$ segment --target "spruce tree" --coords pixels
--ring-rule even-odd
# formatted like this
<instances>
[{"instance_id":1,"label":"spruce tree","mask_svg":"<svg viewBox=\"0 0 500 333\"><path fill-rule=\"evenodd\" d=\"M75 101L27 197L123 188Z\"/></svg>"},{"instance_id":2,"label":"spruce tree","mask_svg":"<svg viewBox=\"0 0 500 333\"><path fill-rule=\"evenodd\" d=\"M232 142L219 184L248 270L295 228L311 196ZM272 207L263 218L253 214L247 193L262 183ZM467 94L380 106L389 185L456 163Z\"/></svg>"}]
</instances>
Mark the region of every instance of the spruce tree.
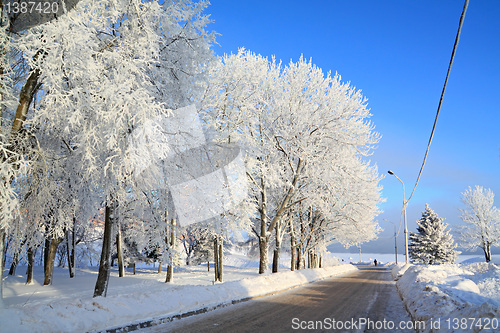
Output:
<instances>
[{"instance_id":1,"label":"spruce tree","mask_svg":"<svg viewBox=\"0 0 500 333\"><path fill-rule=\"evenodd\" d=\"M445 229L449 226L441 221L445 220L440 217L426 204L426 208L422 215L421 219L417 221L418 226L417 233L410 233L409 255L412 261L416 263L431 264L454 263L459 252L455 250L456 246L451 234Z\"/></svg>"}]
</instances>

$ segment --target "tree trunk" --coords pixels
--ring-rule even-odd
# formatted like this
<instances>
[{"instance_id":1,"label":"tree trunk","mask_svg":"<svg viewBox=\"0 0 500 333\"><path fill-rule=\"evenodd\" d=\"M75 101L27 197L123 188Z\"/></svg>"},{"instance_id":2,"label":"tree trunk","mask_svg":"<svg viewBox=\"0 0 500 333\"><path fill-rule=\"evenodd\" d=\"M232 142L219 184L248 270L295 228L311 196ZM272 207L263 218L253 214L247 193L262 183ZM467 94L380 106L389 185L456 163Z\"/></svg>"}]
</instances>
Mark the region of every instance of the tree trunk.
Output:
<instances>
[{"instance_id":1,"label":"tree trunk","mask_svg":"<svg viewBox=\"0 0 500 333\"><path fill-rule=\"evenodd\" d=\"M72 247L70 255L74 274L75 274L76 261L75 260L76 244L75 229L73 226L72 233ZM75 222L75 217L74 220ZM74 224L73 225L74 227Z\"/></svg>"},{"instance_id":2,"label":"tree trunk","mask_svg":"<svg viewBox=\"0 0 500 333\"><path fill-rule=\"evenodd\" d=\"M50 239L46 238L44 244L44 257L43 255L44 261L44 275L47 270L49 254L50 250Z\"/></svg>"},{"instance_id":3,"label":"tree trunk","mask_svg":"<svg viewBox=\"0 0 500 333\"><path fill-rule=\"evenodd\" d=\"M214 281L217 282L217 281L222 282L223 264L223 242L222 237L216 236L214 239L214 270L215 276Z\"/></svg>"},{"instance_id":4,"label":"tree trunk","mask_svg":"<svg viewBox=\"0 0 500 333\"><path fill-rule=\"evenodd\" d=\"M116 242L117 248L118 263L119 271L119 277L123 277L125 274L125 270L123 258L122 239L121 229L119 225L117 228Z\"/></svg>"},{"instance_id":5,"label":"tree trunk","mask_svg":"<svg viewBox=\"0 0 500 333\"><path fill-rule=\"evenodd\" d=\"M297 263L296 251L297 243L295 234L292 220L290 218L289 221L290 239L291 259L291 271L295 271Z\"/></svg>"},{"instance_id":6,"label":"tree trunk","mask_svg":"<svg viewBox=\"0 0 500 333\"><path fill-rule=\"evenodd\" d=\"M11 133L11 137L18 133L22 127L26 119L29 107L37 90L39 86L38 81L41 73L38 69L34 69L36 70L31 71L24 85L21 90L17 110L16 108L15 119L12 126Z\"/></svg>"},{"instance_id":7,"label":"tree trunk","mask_svg":"<svg viewBox=\"0 0 500 333\"><path fill-rule=\"evenodd\" d=\"M112 202L110 203L106 203L105 212L105 222L103 239L101 255L100 260L98 277L96 283L94 291L93 297L103 296L106 297L109 280L111 265L111 252L113 231L113 227L116 211L116 203Z\"/></svg>"},{"instance_id":8,"label":"tree trunk","mask_svg":"<svg viewBox=\"0 0 500 333\"><path fill-rule=\"evenodd\" d=\"M276 247L273 252L273 262L272 271L273 273L277 273L278 272L279 260L280 252L280 248Z\"/></svg>"},{"instance_id":9,"label":"tree trunk","mask_svg":"<svg viewBox=\"0 0 500 333\"><path fill-rule=\"evenodd\" d=\"M218 281L218 259L219 261L218 252L218 246L217 237L215 237L214 240L214 275L215 273L214 281Z\"/></svg>"},{"instance_id":10,"label":"tree trunk","mask_svg":"<svg viewBox=\"0 0 500 333\"><path fill-rule=\"evenodd\" d=\"M22 251L22 249L26 243L26 238L19 246L15 253L14 254L10 269L8 275L12 275L11 276L15 275L15 272L20 259L19 257Z\"/></svg>"},{"instance_id":11,"label":"tree trunk","mask_svg":"<svg viewBox=\"0 0 500 333\"><path fill-rule=\"evenodd\" d=\"M1 268L5 268L6 259L6 255L8 252L9 247L10 243L8 240L7 235L8 234L4 234L4 238L3 243L4 244L3 249L3 259L1 263L0 261L0 265L3 267ZM0 241L1 243L1 239Z\"/></svg>"},{"instance_id":12,"label":"tree trunk","mask_svg":"<svg viewBox=\"0 0 500 333\"><path fill-rule=\"evenodd\" d=\"M486 243L483 249L485 256L486 262L490 262L491 260L491 255L490 244Z\"/></svg>"},{"instance_id":13,"label":"tree trunk","mask_svg":"<svg viewBox=\"0 0 500 333\"><path fill-rule=\"evenodd\" d=\"M15 253L9 270L8 275L13 276L15 273L19 259L19 254L21 250L22 249L18 249Z\"/></svg>"},{"instance_id":14,"label":"tree trunk","mask_svg":"<svg viewBox=\"0 0 500 333\"><path fill-rule=\"evenodd\" d=\"M208 259L207 261L207 270L209 273L210 269L210 263Z\"/></svg>"},{"instance_id":15,"label":"tree trunk","mask_svg":"<svg viewBox=\"0 0 500 333\"><path fill-rule=\"evenodd\" d=\"M273 260L272 271L273 273L277 273L279 268L279 263L281 244L281 239L280 226L278 222L275 229L276 233L275 248L273 252Z\"/></svg>"},{"instance_id":16,"label":"tree trunk","mask_svg":"<svg viewBox=\"0 0 500 333\"><path fill-rule=\"evenodd\" d=\"M162 263L163 262L159 261L158 272L159 275L162 271Z\"/></svg>"},{"instance_id":17,"label":"tree trunk","mask_svg":"<svg viewBox=\"0 0 500 333\"><path fill-rule=\"evenodd\" d=\"M169 253L170 253L169 259L169 263L167 267L167 271L166 282L172 282L173 278L174 258L175 240L176 235L175 232L176 221L175 216L175 211L173 214L174 217L171 220L171 224L170 245L170 249Z\"/></svg>"},{"instance_id":18,"label":"tree trunk","mask_svg":"<svg viewBox=\"0 0 500 333\"><path fill-rule=\"evenodd\" d=\"M173 280L173 264L171 264L167 266L167 271L166 282L172 282Z\"/></svg>"},{"instance_id":19,"label":"tree trunk","mask_svg":"<svg viewBox=\"0 0 500 333\"><path fill-rule=\"evenodd\" d=\"M0 228L0 309L4 308L3 301L3 270L4 266L5 250L5 242L6 234L4 230Z\"/></svg>"},{"instance_id":20,"label":"tree trunk","mask_svg":"<svg viewBox=\"0 0 500 333\"><path fill-rule=\"evenodd\" d=\"M297 255L298 267L297 265L298 270L299 270L304 268L304 255L303 250L301 246L300 246L298 247L297 248Z\"/></svg>"},{"instance_id":21,"label":"tree trunk","mask_svg":"<svg viewBox=\"0 0 500 333\"><path fill-rule=\"evenodd\" d=\"M27 277L26 284L32 284L33 282L33 272L35 263L35 259L36 249L34 251L30 246L27 251L28 260Z\"/></svg>"},{"instance_id":22,"label":"tree trunk","mask_svg":"<svg viewBox=\"0 0 500 333\"><path fill-rule=\"evenodd\" d=\"M39 69L31 72L25 84L22 88L18 107L16 111L15 118L11 132L11 138L15 138L13 134L17 134L21 128L26 117L29 106L37 89L39 86L38 81L40 74ZM5 263L5 243L6 231L0 228L0 308L3 308L3 271ZM1 109L3 115L3 106ZM4 70L2 67L2 73Z\"/></svg>"},{"instance_id":23,"label":"tree trunk","mask_svg":"<svg viewBox=\"0 0 500 333\"><path fill-rule=\"evenodd\" d=\"M0 128L2 128L2 124L4 107L6 107L3 104L5 91L4 90L5 83L3 77L5 70L1 65L0 68ZM0 63L3 63L3 58L6 58L7 48L3 47L3 48L0 52ZM4 17L2 12L3 10L4 1L0 0L0 6L2 6L2 8L0 12L0 18Z\"/></svg>"},{"instance_id":24,"label":"tree trunk","mask_svg":"<svg viewBox=\"0 0 500 333\"><path fill-rule=\"evenodd\" d=\"M297 184L299 178L303 168L303 159L299 158L297 166L294 177L285 197L281 202L273 218L269 224L267 231L267 233L271 233L273 229L280 221L283 215L290 207L290 202L296 192Z\"/></svg>"},{"instance_id":25,"label":"tree trunk","mask_svg":"<svg viewBox=\"0 0 500 333\"><path fill-rule=\"evenodd\" d=\"M46 265L45 276L44 281L44 285L51 285L52 283L54 264L58 246L62 242L64 238L59 238L53 237L51 241L50 242L50 246L47 260Z\"/></svg>"},{"instance_id":26,"label":"tree trunk","mask_svg":"<svg viewBox=\"0 0 500 333\"><path fill-rule=\"evenodd\" d=\"M264 236L265 237L261 236L259 238L259 249L260 257L259 270L259 274L263 274L267 271L268 267L268 238Z\"/></svg>"},{"instance_id":27,"label":"tree trunk","mask_svg":"<svg viewBox=\"0 0 500 333\"><path fill-rule=\"evenodd\" d=\"M268 267L268 244L269 238L267 235L267 200L265 188L264 176L262 174L261 179L261 202L260 217L261 227L259 239L259 253L260 257L259 266L259 274L263 274L267 271Z\"/></svg>"},{"instance_id":28,"label":"tree trunk","mask_svg":"<svg viewBox=\"0 0 500 333\"><path fill-rule=\"evenodd\" d=\"M263 274L268 268L268 245L270 233L278 225L283 215L289 207L290 202L295 192L298 180L303 168L303 160L299 158L294 177L290 188L289 188L285 197L281 202L273 218L267 227L267 202L263 172L261 178L261 208L260 212L261 228L259 239L260 259L259 270L259 274Z\"/></svg>"},{"instance_id":29,"label":"tree trunk","mask_svg":"<svg viewBox=\"0 0 500 333\"><path fill-rule=\"evenodd\" d=\"M66 232L66 245L67 255L68 269L70 278L74 278L74 262L72 261L72 257L71 255L74 250L71 245L73 245L74 242L70 242L69 237L70 239L70 233L68 229Z\"/></svg>"},{"instance_id":30,"label":"tree trunk","mask_svg":"<svg viewBox=\"0 0 500 333\"><path fill-rule=\"evenodd\" d=\"M73 278L75 275L75 269L76 265L75 258L76 238L75 227L76 222L76 218L77 217L73 216L73 226L71 232L67 231L67 246L68 252L67 250L68 261L68 265L70 278ZM69 238L71 238L71 242L69 242ZM68 249L71 248L71 250Z\"/></svg>"},{"instance_id":31,"label":"tree trunk","mask_svg":"<svg viewBox=\"0 0 500 333\"><path fill-rule=\"evenodd\" d=\"M136 265L137 264L133 263L133 275L136 275Z\"/></svg>"},{"instance_id":32,"label":"tree trunk","mask_svg":"<svg viewBox=\"0 0 500 333\"><path fill-rule=\"evenodd\" d=\"M219 244L219 251L218 256L219 254L218 271L218 278L219 282L222 282L223 280L223 240L221 236Z\"/></svg>"}]
</instances>

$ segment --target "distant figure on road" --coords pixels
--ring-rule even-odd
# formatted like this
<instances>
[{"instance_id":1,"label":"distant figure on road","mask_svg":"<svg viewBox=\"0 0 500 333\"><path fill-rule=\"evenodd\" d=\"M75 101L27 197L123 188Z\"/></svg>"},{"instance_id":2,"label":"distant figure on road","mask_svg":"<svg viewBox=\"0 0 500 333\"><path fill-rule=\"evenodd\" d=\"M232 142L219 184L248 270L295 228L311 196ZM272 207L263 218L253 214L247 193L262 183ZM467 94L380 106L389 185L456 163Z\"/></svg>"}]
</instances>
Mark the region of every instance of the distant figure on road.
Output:
<instances>
[{"instance_id":1,"label":"distant figure on road","mask_svg":"<svg viewBox=\"0 0 500 333\"><path fill-rule=\"evenodd\" d=\"M376 259L374 260L374 264L376 267L378 263Z\"/></svg>"}]
</instances>

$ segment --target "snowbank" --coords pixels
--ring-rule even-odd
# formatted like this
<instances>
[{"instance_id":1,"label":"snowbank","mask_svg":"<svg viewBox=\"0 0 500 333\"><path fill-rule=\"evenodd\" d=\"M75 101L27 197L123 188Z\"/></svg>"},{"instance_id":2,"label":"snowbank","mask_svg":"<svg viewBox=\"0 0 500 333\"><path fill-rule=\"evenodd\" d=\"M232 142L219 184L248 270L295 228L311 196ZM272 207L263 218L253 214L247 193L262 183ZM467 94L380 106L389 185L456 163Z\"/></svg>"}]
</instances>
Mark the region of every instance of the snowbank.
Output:
<instances>
[{"instance_id":1,"label":"snowbank","mask_svg":"<svg viewBox=\"0 0 500 333\"><path fill-rule=\"evenodd\" d=\"M399 265L392 268L393 277L397 280L396 285L405 305L413 319L426 322L424 332L476 332L480 330L480 325L487 325L496 332L500 327L500 268L494 264L482 263L427 266Z\"/></svg>"},{"instance_id":2,"label":"snowbank","mask_svg":"<svg viewBox=\"0 0 500 333\"><path fill-rule=\"evenodd\" d=\"M265 295L284 290L317 280L357 270L355 266L347 264L324 268L282 272L209 285L182 285L157 283L153 289L148 285L141 288L130 288L117 293L110 294L105 298L95 298L79 295L74 298L52 299L48 302L32 302L24 304L13 305L1 311L0 316L0 332L80 332L98 330L102 330L113 327L121 327L127 324L144 322L150 320L161 322L183 314L201 312L231 304L237 301Z\"/></svg>"}]
</instances>

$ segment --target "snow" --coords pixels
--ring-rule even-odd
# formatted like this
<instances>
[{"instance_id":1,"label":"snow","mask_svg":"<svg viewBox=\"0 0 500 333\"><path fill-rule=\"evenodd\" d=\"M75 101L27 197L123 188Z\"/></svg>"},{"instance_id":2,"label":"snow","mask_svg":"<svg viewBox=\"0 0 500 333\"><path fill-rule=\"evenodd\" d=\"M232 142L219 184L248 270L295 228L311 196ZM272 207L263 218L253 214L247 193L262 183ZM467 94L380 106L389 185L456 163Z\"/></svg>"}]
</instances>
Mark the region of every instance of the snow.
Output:
<instances>
[{"instance_id":1,"label":"snow","mask_svg":"<svg viewBox=\"0 0 500 333\"><path fill-rule=\"evenodd\" d=\"M138 266L136 276L129 269L124 278L119 278L116 270L112 271L107 298L91 298L97 275L97 268L78 268L74 279L69 279L67 269L55 268L53 285L43 286L43 276L41 267L35 267L35 284L25 285L25 267L19 265L16 276L6 276L4 282L4 301L6 308L0 311L0 332L72 332L95 331L149 321L156 322L190 312L202 312L232 304L235 301L269 294L316 280L357 270L354 265L344 264L318 269L308 269L295 272L289 271L289 260L284 256L281 261L281 272L274 274L258 275L258 262L247 255L233 253L225 257L223 283L214 283L213 266L208 273L206 265L177 267L173 283L165 284L165 273L157 274L158 268L151 265ZM461 264L428 266L399 264L393 266L392 271L400 294L413 319L429 321L441 318L441 329L446 318L500 318L500 265L484 263L482 258L459 256ZM383 254L361 253L362 262L373 265L373 260L389 265L394 258L394 254ZM337 253L325 259L325 263L334 264L339 261L359 262L359 254Z\"/></svg>"},{"instance_id":2,"label":"snow","mask_svg":"<svg viewBox=\"0 0 500 333\"><path fill-rule=\"evenodd\" d=\"M426 321L426 331L430 331L430 325L432 321L440 320L441 324L440 329L435 329L434 332L445 332L449 330L448 323L464 318L469 323L460 327L455 327L455 332L471 331L472 317L475 321L480 318L500 318L500 265L492 263L480 262L474 262L477 260L466 260L466 263L456 264L434 265L427 266L423 265L407 265L401 264L393 266L392 271L393 276L397 281L397 287L405 305L413 319Z\"/></svg>"},{"instance_id":3,"label":"snow","mask_svg":"<svg viewBox=\"0 0 500 333\"><path fill-rule=\"evenodd\" d=\"M208 310L231 304L238 300L261 296L288 289L313 281L357 270L356 266L345 264L317 269L308 269L292 272L286 269L274 274L258 275L257 262L238 255L230 255L225 261L223 283L213 283L213 267L209 273L205 265L178 268L174 275L174 283L165 284L165 273L157 274L158 269L148 265L137 269L136 276L129 270L124 278L119 278L116 270L112 271L107 297L91 298L97 275L97 268L77 269L75 278L69 280L67 269L55 268L53 285L44 287L41 267L35 267L35 284L25 285L25 275L7 276L4 282L4 300L6 308L0 311L0 332L77 332L101 330L151 320L158 320L201 309ZM18 267L17 273L24 272L25 267Z\"/></svg>"}]
</instances>

